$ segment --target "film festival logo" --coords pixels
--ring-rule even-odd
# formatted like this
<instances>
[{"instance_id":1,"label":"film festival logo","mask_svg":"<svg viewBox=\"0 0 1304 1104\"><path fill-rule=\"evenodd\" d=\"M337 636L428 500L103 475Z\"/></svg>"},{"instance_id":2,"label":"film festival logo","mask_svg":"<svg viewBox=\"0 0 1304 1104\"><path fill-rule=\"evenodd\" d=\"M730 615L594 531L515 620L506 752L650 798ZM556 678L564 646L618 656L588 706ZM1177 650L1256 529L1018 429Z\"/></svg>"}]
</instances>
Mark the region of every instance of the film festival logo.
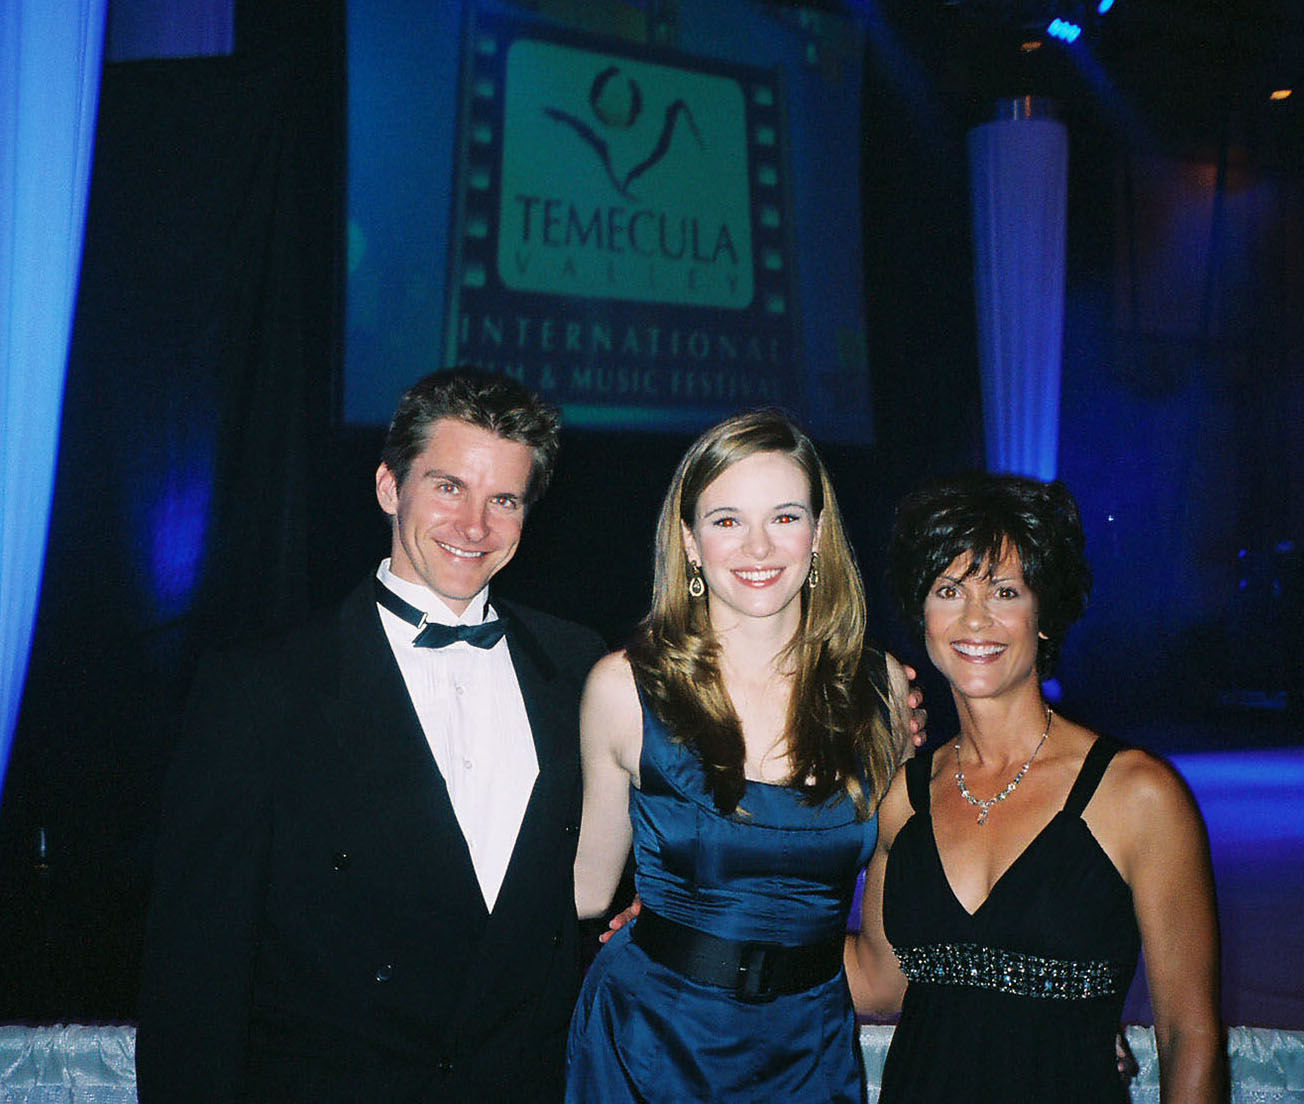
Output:
<instances>
[{"instance_id":1,"label":"film festival logo","mask_svg":"<svg viewBox=\"0 0 1304 1104\"><path fill-rule=\"evenodd\" d=\"M507 58L497 264L503 285L516 291L742 310L750 305L754 294L745 98L737 82L721 76L523 38L513 42Z\"/></svg>"}]
</instances>

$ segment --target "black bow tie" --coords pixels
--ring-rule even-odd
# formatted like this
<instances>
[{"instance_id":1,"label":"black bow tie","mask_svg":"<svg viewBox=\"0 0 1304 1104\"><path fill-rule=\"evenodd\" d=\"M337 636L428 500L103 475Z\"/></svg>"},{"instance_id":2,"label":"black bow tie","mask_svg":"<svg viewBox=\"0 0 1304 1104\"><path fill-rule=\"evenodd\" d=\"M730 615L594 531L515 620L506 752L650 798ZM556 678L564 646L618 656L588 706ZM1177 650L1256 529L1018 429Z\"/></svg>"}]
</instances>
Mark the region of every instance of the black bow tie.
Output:
<instances>
[{"instance_id":1,"label":"black bow tie","mask_svg":"<svg viewBox=\"0 0 1304 1104\"><path fill-rule=\"evenodd\" d=\"M473 625L448 625L427 621L425 614L405 601L383 584L377 576L375 580L375 595L377 603L420 630L411 643L417 647L441 648L456 642L464 642L483 649L491 648L504 636L506 629L506 620L500 616L495 620Z\"/></svg>"}]
</instances>

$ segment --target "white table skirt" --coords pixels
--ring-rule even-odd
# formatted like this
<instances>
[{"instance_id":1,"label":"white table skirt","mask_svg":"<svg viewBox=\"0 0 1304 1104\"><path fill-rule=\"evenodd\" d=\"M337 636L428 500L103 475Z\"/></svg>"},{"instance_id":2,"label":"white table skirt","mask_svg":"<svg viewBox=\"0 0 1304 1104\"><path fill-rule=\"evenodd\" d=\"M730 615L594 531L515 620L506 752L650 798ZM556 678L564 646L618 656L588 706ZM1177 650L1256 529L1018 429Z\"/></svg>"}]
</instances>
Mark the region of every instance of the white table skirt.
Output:
<instances>
[{"instance_id":1,"label":"white table skirt","mask_svg":"<svg viewBox=\"0 0 1304 1104\"><path fill-rule=\"evenodd\" d=\"M0 1026L0 1104L135 1104L135 1029L127 1025L68 1025L38 1027ZM1304 1103L1304 1031L1240 1027L1229 1029L1229 1059L1233 1083L1232 1104ZM1157 1104L1159 1097L1157 1060L1152 1029L1133 1025L1126 1034L1140 1068L1132 1087L1132 1104ZM893 1030L890 1025L862 1025L860 1037L871 1101L876 1097L882 1065Z\"/></svg>"},{"instance_id":2,"label":"white table skirt","mask_svg":"<svg viewBox=\"0 0 1304 1104\"><path fill-rule=\"evenodd\" d=\"M135 1054L135 1027L126 1025L88 1025L70 1024L34 1027L0 1025L0 1104L136 1104Z\"/></svg>"}]
</instances>

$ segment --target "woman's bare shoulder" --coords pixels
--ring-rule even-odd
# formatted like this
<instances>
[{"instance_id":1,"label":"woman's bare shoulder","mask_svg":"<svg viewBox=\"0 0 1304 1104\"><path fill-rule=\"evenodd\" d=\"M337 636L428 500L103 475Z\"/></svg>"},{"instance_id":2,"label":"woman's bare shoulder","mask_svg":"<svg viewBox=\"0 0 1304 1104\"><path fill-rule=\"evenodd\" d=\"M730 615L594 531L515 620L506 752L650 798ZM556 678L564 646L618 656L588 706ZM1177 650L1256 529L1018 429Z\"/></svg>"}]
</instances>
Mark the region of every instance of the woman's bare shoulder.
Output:
<instances>
[{"instance_id":1,"label":"woman's bare shoulder","mask_svg":"<svg viewBox=\"0 0 1304 1104\"><path fill-rule=\"evenodd\" d=\"M626 770L633 774L637 771L638 750L641 746L642 712L633 672L625 652L621 650L607 654L594 665L586 682L581 703L581 739L590 752L604 746Z\"/></svg>"},{"instance_id":2,"label":"woman's bare shoulder","mask_svg":"<svg viewBox=\"0 0 1304 1104\"><path fill-rule=\"evenodd\" d=\"M1113 756L1084 814L1089 825L1108 850L1120 855L1159 846L1176 835L1203 834L1203 820L1194 798L1185 781L1169 762L1140 747L1123 747Z\"/></svg>"},{"instance_id":3,"label":"woman's bare shoulder","mask_svg":"<svg viewBox=\"0 0 1304 1104\"><path fill-rule=\"evenodd\" d=\"M1138 817L1163 812L1178 813L1194 809L1194 801L1185 781L1171 764L1164 759L1140 747L1127 747L1118 751L1111 761L1101 785L1107 784L1119 800L1135 810Z\"/></svg>"},{"instance_id":4,"label":"woman's bare shoulder","mask_svg":"<svg viewBox=\"0 0 1304 1104\"><path fill-rule=\"evenodd\" d=\"M584 692L586 699L595 696L607 701L612 701L633 696L636 700L637 692L633 671L625 651L621 649L604 655L592 668L587 679Z\"/></svg>"}]
</instances>

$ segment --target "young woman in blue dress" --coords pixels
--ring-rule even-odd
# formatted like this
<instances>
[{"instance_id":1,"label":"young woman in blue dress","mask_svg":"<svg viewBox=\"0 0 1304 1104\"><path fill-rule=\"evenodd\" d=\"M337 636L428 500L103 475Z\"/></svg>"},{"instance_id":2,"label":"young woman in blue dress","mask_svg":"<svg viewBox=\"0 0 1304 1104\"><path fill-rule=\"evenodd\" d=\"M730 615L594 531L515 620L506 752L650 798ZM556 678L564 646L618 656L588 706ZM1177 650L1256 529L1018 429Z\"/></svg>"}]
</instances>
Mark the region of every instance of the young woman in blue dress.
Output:
<instances>
[{"instance_id":1,"label":"young woman in blue dress","mask_svg":"<svg viewBox=\"0 0 1304 1104\"><path fill-rule=\"evenodd\" d=\"M808 438L782 414L764 411L739 415L709 430L691 446L675 473L658 521L653 606L628 648L601 659L589 678L580 713L585 802L576 868L576 905L582 917L606 912L632 846L642 913L603 947L589 972L570 1031L567 1099L573 1101L779 1100L860 1103L863 1078L843 960L846 916L858 874L872 853L877 831L874 809L910 739L910 690L902 666L865 645L866 609L863 590L827 474Z\"/></svg>"}]
</instances>

